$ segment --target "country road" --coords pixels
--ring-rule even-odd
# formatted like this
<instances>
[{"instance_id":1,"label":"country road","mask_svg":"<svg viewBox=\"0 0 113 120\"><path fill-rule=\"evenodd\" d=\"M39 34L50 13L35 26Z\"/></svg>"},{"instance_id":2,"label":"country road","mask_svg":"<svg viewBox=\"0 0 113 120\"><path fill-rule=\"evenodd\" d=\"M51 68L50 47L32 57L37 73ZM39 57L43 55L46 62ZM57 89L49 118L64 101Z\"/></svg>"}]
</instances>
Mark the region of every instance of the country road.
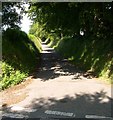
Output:
<instances>
[{"instance_id":1,"label":"country road","mask_svg":"<svg viewBox=\"0 0 113 120\"><path fill-rule=\"evenodd\" d=\"M25 92L26 96L23 99L16 103L11 104L1 108L3 118L7 117L11 117L16 118L16 117L21 118L25 117L28 118L52 117L57 118L84 118L93 115L99 116L104 118L105 117L109 119L111 119L112 110L111 104L113 101L111 93L111 86L95 78L93 78L85 73L79 70L65 59L61 59L61 58L53 49L49 47L43 42L42 45L43 50L41 54L42 54L42 61L40 67L37 72L35 76L33 76L32 81L27 85L20 90L15 90L15 93L18 93L18 96ZM4 101L1 102L4 103Z\"/></svg>"}]
</instances>

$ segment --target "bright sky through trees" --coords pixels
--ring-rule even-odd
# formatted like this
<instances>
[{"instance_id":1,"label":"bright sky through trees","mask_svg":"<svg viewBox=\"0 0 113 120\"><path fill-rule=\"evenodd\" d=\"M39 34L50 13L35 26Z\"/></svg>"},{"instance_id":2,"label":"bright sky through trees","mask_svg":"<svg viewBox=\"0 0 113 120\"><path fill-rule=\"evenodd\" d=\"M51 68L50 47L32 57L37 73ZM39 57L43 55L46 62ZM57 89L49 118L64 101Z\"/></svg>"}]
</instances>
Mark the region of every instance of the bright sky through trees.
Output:
<instances>
[{"instance_id":1,"label":"bright sky through trees","mask_svg":"<svg viewBox=\"0 0 113 120\"><path fill-rule=\"evenodd\" d=\"M23 19L20 21L22 22L21 26L21 30L26 32L27 34L29 31L29 29L32 21L29 19L27 14L24 14ZM24 5L26 10L28 10L29 5L27 4Z\"/></svg>"},{"instance_id":2,"label":"bright sky through trees","mask_svg":"<svg viewBox=\"0 0 113 120\"><path fill-rule=\"evenodd\" d=\"M31 23L31 19L30 21L28 17L27 16L27 15L28 14L24 15L22 20L20 21L22 21L21 28L23 32L24 30L27 34L29 31L29 30Z\"/></svg>"}]
</instances>

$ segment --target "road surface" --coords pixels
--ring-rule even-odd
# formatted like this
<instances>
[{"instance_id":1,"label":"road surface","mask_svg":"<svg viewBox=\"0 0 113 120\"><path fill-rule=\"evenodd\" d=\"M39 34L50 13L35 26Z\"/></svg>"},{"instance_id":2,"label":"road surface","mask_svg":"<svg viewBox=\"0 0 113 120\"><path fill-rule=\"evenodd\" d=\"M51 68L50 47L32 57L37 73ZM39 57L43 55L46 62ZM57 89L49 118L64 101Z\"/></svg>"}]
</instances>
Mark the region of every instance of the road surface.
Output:
<instances>
[{"instance_id":1,"label":"road surface","mask_svg":"<svg viewBox=\"0 0 113 120\"><path fill-rule=\"evenodd\" d=\"M84 77L86 73L83 72L79 70L65 59L61 59L61 58L52 48L48 47L43 41L42 48L43 48L42 55L42 61L39 69L36 74L32 80L32 82L22 89L25 94L26 92L27 96L23 100L15 104L11 104L2 108L2 118L6 117L21 118L25 117L26 118L46 118L50 117L57 118L80 118L91 117L91 116L95 117L99 117L111 119L111 114L113 109L111 108L112 98L111 91L111 87L110 85L103 82L94 78L89 77L91 76Z\"/></svg>"}]
</instances>

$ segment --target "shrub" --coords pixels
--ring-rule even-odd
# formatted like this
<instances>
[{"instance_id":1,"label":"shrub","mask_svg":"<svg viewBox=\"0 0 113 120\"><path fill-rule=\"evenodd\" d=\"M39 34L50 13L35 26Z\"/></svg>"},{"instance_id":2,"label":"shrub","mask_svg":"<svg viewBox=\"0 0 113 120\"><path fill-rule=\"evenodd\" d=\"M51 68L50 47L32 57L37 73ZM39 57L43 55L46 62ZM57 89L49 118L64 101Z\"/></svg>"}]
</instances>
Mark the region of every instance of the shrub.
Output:
<instances>
[{"instance_id":1,"label":"shrub","mask_svg":"<svg viewBox=\"0 0 113 120\"><path fill-rule=\"evenodd\" d=\"M65 37L61 40L56 48L56 50L66 58L67 58L72 61L75 65L83 70L88 71L88 70L92 70L95 74L97 77L101 77L107 80L109 80L109 82L113 83L113 57L112 50L113 52L112 45L112 39L109 39L109 41L106 39L94 37L90 36L86 38L87 37L78 37L76 36L75 38L67 37Z\"/></svg>"},{"instance_id":2,"label":"shrub","mask_svg":"<svg viewBox=\"0 0 113 120\"><path fill-rule=\"evenodd\" d=\"M7 29L3 34L3 40L2 51L3 55L2 68L2 80L0 82L2 89L8 88L9 87L13 85L15 85L21 82L26 77L31 73L34 71L35 67L37 67L40 57L40 52L38 44L36 45L34 41L29 39L29 38L25 32L21 31L18 29ZM41 50L41 45L40 48Z\"/></svg>"}]
</instances>

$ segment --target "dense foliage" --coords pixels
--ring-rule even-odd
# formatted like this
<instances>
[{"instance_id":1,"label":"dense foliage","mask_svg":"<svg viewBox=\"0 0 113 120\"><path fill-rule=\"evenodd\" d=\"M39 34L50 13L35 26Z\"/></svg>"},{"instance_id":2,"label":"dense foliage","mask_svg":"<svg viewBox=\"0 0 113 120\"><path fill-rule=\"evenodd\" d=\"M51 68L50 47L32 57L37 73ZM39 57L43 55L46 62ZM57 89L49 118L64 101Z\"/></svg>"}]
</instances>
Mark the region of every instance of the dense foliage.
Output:
<instances>
[{"instance_id":1,"label":"dense foliage","mask_svg":"<svg viewBox=\"0 0 113 120\"><path fill-rule=\"evenodd\" d=\"M10 27L13 28L19 28L19 26L21 23L21 21L23 13L25 13L25 10L24 3L20 2L2 2L2 26L3 30L5 27L10 28Z\"/></svg>"},{"instance_id":2,"label":"dense foliage","mask_svg":"<svg viewBox=\"0 0 113 120\"><path fill-rule=\"evenodd\" d=\"M3 48L2 55L3 53L2 64L2 81L0 81L0 82L2 89L4 89L8 87L19 83L24 80L24 78L28 76L37 66L39 62L40 57L41 45L38 43L41 42L32 35L32 38L28 36L25 32L18 30L20 29L16 29L12 28L14 29L7 29L3 34L3 42L2 50Z\"/></svg>"},{"instance_id":3,"label":"dense foliage","mask_svg":"<svg viewBox=\"0 0 113 120\"><path fill-rule=\"evenodd\" d=\"M34 20L34 24L31 27L31 31L33 31L35 35L39 35L39 37L44 38L45 38L51 41L52 46L56 47L56 49L62 53L62 55L73 61L73 63L79 66L83 69L87 70L91 70L98 76L102 76L105 78L109 78L113 79L113 30L112 32L113 24L113 3L103 3L105 2L97 3L80 3L82 2L76 3L69 2L61 3L41 3L35 2L37 3L32 3L29 12L29 14L32 20Z\"/></svg>"}]
</instances>

